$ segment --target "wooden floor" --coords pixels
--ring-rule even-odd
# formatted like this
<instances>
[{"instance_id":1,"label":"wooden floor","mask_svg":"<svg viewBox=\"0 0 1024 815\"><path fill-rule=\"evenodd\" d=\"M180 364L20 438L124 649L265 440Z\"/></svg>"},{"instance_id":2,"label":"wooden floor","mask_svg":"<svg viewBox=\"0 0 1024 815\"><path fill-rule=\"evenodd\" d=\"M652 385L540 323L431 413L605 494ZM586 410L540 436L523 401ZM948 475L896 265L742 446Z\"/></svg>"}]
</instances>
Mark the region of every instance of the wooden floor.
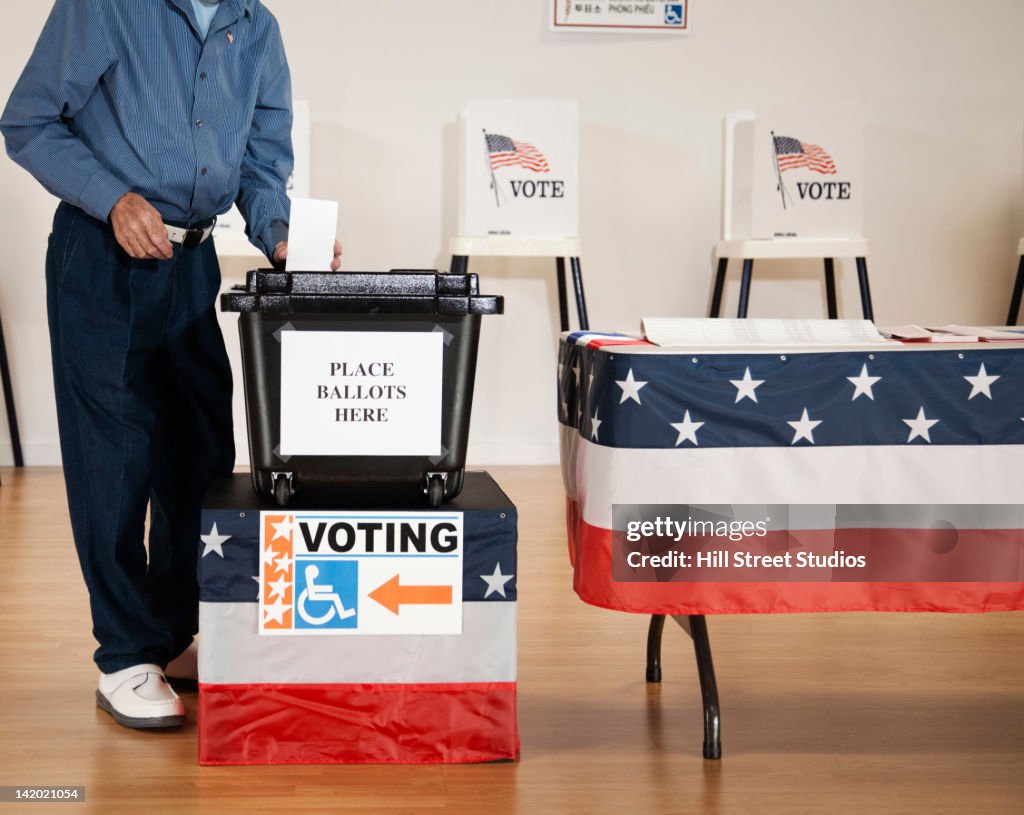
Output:
<instances>
[{"instance_id":1,"label":"wooden floor","mask_svg":"<svg viewBox=\"0 0 1024 815\"><path fill-rule=\"evenodd\" d=\"M1024 615L841 614L715 617L709 623L723 708L724 760L702 761L699 694L689 640L675 627L666 628L665 681L659 686L644 683L645 618L587 607L574 596L566 557L560 480L556 468L492 468L520 510L519 620L521 759L516 763L441 767L345 766L202 768L196 764L195 694L184 697L193 721L178 733L125 731L94 706L95 673L86 599L70 535L60 473L54 470L1 471L0 495L0 785L85 785L87 802L51 807L61 813L435 813L710 813L754 815L1003 814L1024 813ZM0 804L0 812L48 812L46 805Z\"/></svg>"}]
</instances>

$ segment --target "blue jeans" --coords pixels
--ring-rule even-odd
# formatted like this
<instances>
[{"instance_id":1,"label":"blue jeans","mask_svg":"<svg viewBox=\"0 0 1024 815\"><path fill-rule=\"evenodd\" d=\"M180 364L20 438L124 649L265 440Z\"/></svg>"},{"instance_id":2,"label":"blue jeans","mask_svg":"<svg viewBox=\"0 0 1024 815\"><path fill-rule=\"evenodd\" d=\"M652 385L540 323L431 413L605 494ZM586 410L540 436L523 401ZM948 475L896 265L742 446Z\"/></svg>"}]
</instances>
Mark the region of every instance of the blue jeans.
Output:
<instances>
[{"instance_id":1,"label":"blue jeans","mask_svg":"<svg viewBox=\"0 0 1024 815\"><path fill-rule=\"evenodd\" d=\"M188 647L198 628L197 564L201 505L210 478L231 471L234 459L231 408L232 384L230 368L213 306L221 280L212 240L190 250L176 245L169 261L134 261L118 246L110 226L63 202L56 211L47 257L48 314L61 449L74 540L90 599L94 636L100 645L93 656L101 671L109 673L141 662L164 665ZM150 516L148 558L145 537L147 508Z\"/></svg>"}]
</instances>

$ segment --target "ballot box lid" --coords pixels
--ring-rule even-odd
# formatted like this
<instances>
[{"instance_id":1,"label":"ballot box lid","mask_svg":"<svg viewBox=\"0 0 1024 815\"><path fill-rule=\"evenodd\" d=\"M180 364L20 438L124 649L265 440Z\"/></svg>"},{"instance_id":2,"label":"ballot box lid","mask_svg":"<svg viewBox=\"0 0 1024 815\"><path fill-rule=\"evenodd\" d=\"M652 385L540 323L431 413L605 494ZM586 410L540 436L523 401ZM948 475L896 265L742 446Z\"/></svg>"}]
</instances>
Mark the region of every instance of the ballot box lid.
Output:
<instances>
[{"instance_id":1,"label":"ballot box lid","mask_svg":"<svg viewBox=\"0 0 1024 815\"><path fill-rule=\"evenodd\" d=\"M283 272L261 269L248 272L246 283L237 285L221 296L221 310L227 312L394 314L481 315L503 313L503 297L480 295L477 275L441 273L435 270L413 270L395 269L388 272Z\"/></svg>"},{"instance_id":2,"label":"ballot box lid","mask_svg":"<svg viewBox=\"0 0 1024 815\"><path fill-rule=\"evenodd\" d=\"M432 511L443 512L481 510L497 510L515 513L516 507L488 472L466 470L462 490L455 499L438 508L428 509L418 505L408 508L417 512ZM214 479L210 484L203 505L204 509L210 510L271 511L282 511L275 503L262 498L253 490L251 480L247 473L235 473L230 475ZM376 508L361 505L356 509L363 511ZM385 506L390 512L397 509L392 503Z\"/></svg>"}]
</instances>

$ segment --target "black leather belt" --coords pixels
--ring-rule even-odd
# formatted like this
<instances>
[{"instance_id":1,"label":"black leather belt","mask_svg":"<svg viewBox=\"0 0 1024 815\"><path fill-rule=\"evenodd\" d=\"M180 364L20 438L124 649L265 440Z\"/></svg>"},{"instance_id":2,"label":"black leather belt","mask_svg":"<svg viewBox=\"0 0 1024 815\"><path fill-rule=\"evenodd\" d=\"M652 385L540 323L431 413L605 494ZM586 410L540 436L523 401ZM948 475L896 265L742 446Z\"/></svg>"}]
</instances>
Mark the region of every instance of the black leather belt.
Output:
<instances>
[{"instance_id":1,"label":"black leather belt","mask_svg":"<svg viewBox=\"0 0 1024 815\"><path fill-rule=\"evenodd\" d=\"M207 226L203 228L195 228L181 227L165 223L164 225L167 230L169 240L180 245L184 248L196 248L204 242L212 235L216 222L215 217L212 222Z\"/></svg>"}]
</instances>

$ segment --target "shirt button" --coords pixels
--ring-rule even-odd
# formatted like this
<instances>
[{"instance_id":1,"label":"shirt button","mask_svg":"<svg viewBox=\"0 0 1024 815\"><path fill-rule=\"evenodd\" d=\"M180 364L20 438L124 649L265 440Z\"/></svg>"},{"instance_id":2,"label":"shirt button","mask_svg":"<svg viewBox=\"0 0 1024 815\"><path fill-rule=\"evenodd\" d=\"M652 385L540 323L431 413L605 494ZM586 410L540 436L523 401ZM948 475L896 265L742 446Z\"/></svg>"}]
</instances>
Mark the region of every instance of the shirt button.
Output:
<instances>
[{"instance_id":1,"label":"shirt button","mask_svg":"<svg viewBox=\"0 0 1024 815\"><path fill-rule=\"evenodd\" d=\"M197 119L196 122L196 126L198 127L202 127L203 125L203 120L199 119Z\"/></svg>"},{"instance_id":2,"label":"shirt button","mask_svg":"<svg viewBox=\"0 0 1024 815\"><path fill-rule=\"evenodd\" d=\"M200 73L200 78L201 80L205 80L207 77L207 73L204 71Z\"/></svg>"},{"instance_id":3,"label":"shirt button","mask_svg":"<svg viewBox=\"0 0 1024 815\"><path fill-rule=\"evenodd\" d=\"M201 168L201 175L203 176L207 175L208 170L206 167L202 167L204 168Z\"/></svg>"}]
</instances>

